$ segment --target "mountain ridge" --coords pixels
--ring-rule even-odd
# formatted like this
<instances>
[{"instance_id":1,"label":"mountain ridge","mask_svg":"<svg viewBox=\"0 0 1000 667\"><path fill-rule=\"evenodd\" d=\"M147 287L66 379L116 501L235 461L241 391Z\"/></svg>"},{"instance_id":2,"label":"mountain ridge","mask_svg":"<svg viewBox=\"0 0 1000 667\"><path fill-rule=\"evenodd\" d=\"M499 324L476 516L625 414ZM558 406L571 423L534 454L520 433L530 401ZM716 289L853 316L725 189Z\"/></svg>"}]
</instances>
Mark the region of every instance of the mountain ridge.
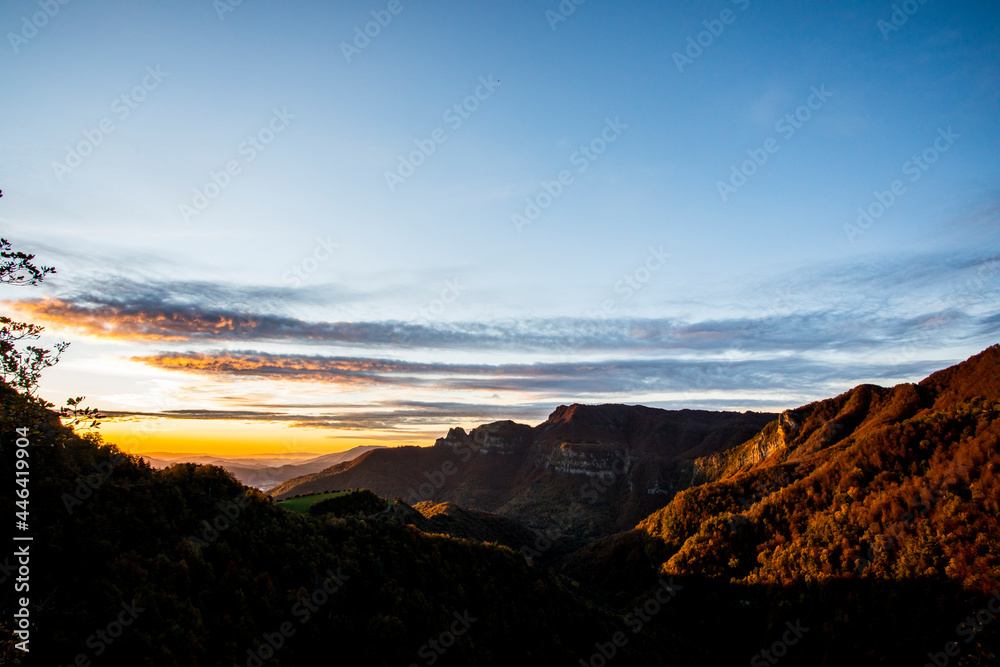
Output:
<instances>
[{"instance_id":1,"label":"mountain ridge","mask_svg":"<svg viewBox=\"0 0 1000 667\"><path fill-rule=\"evenodd\" d=\"M591 582L607 590L628 579L622 564L639 562L663 575L716 577L748 584L782 585L847 578L906 579L942 576L983 594L1000 585L1000 546L981 537L1000 534L1000 382L995 372L1000 366L1000 345L919 381L885 388L862 384L840 395L785 412L750 442L695 462L706 478L639 522L634 529L601 539L575 555L569 571L586 579L588 571L618 571L621 579ZM982 536L971 545L964 535ZM648 577L630 585L648 583Z\"/></svg>"},{"instance_id":2,"label":"mountain ridge","mask_svg":"<svg viewBox=\"0 0 1000 667\"><path fill-rule=\"evenodd\" d=\"M492 422L472 429L452 428L431 447L400 447L371 452L321 472L287 481L267 491L277 499L306 492L320 492L345 488L369 488L383 497L398 497L413 505L423 501L452 502L460 506L516 518L537 529L549 525L552 514L567 514L572 503L586 503L593 508L584 521L569 521L564 532L578 536L591 536L630 526L666 501L690 477L691 453L712 452L744 442L777 415L752 412L671 411L643 406L574 404L555 408L547 420L533 427L511 421Z\"/></svg>"}]
</instances>

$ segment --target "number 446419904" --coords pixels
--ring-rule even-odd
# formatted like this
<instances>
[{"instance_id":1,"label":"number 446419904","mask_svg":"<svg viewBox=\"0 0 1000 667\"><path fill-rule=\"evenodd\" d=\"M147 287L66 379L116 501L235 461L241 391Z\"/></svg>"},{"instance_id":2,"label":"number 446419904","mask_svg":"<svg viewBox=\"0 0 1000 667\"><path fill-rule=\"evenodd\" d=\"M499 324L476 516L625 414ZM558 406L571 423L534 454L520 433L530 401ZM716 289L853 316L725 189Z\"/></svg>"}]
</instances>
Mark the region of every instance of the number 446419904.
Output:
<instances>
[{"instance_id":1,"label":"number 446419904","mask_svg":"<svg viewBox=\"0 0 1000 667\"><path fill-rule=\"evenodd\" d=\"M19 521L17 526L23 530L27 530L29 495L28 483L29 479L29 450L28 427L16 428L16 433L20 436L16 441L16 478L15 482L18 487L16 493L19 499L16 504L20 511L15 513Z\"/></svg>"}]
</instances>

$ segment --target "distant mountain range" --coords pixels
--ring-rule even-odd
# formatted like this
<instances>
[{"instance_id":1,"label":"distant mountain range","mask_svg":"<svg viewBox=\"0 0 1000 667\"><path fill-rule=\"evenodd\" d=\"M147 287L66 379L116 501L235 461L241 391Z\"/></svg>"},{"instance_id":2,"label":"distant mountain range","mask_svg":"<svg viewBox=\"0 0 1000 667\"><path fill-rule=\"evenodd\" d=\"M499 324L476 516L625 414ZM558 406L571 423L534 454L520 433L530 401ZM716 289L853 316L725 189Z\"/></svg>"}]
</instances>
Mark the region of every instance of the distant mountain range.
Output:
<instances>
[{"instance_id":1,"label":"distant mountain range","mask_svg":"<svg viewBox=\"0 0 1000 667\"><path fill-rule=\"evenodd\" d=\"M592 537L630 528L653 511L665 505L676 492L690 486L695 475L695 458L730 449L755 436L777 414L749 412L670 411L640 406L616 405L573 405L558 407L546 421L534 427L505 420L480 426L467 433L463 428L453 428L432 447L402 447L377 450L319 472L288 480L268 491L276 500L302 493L365 487L386 498L400 498L412 506L424 501L447 502L515 519L533 528L544 528L557 520L561 532L578 537Z\"/></svg>"},{"instance_id":2,"label":"distant mountain range","mask_svg":"<svg viewBox=\"0 0 1000 667\"><path fill-rule=\"evenodd\" d=\"M300 462L274 465L274 459L262 459L232 458L206 454L185 455L166 453L156 453L142 456L155 468L161 469L175 463L184 462L219 466L230 472L242 483L262 490L279 484L289 479L318 472L336 464L346 462L370 451L385 447L381 445L365 445L355 447L345 451L308 458Z\"/></svg>"}]
</instances>

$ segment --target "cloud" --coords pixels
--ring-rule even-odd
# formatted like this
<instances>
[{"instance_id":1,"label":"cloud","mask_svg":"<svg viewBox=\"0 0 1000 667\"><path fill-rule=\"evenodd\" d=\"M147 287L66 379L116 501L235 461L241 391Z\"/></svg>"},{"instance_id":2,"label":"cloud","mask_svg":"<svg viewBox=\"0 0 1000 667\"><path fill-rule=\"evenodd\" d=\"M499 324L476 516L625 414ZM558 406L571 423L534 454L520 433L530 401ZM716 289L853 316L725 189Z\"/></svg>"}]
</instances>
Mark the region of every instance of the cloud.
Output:
<instances>
[{"instance_id":1,"label":"cloud","mask_svg":"<svg viewBox=\"0 0 1000 667\"><path fill-rule=\"evenodd\" d=\"M190 340L202 337L236 338L253 335L253 329L266 318L271 327L261 335L281 338L280 327L296 320L272 315L292 305L317 305L320 298L318 292L263 286L247 286L199 281L182 281L129 278L119 273L110 273L100 277L87 279L74 286L62 289L41 300L6 302L8 306L28 317L106 338L148 340ZM362 294L341 287L327 286L322 291L323 298L333 298L342 303L362 298Z\"/></svg>"},{"instance_id":2,"label":"cloud","mask_svg":"<svg viewBox=\"0 0 1000 667\"><path fill-rule=\"evenodd\" d=\"M629 359L587 363L547 363L484 365L468 364L418 363L387 359L272 354L253 351L219 351L214 353L178 352L136 357L132 360L160 368L220 377L230 376L313 382L343 387L385 386L568 396L720 390L745 391L782 389L793 385L798 390L822 387L832 382L845 381L860 374L866 377L890 377L901 372L908 374L926 372L937 367L933 362L913 362L888 368L884 365L853 365L847 369L842 363L825 363L798 357L734 360Z\"/></svg>"},{"instance_id":3,"label":"cloud","mask_svg":"<svg viewBox=\"0 0 1000 667\"><path fill-rule=\"evenodd\" d=\"M287 317L208 308L180 307L136 308L126 305L82 305L55 299L7 303L21 318L59 326L107 339L162 342L216 343L226 341L284 342L305 345L381 346L401 349L570 352L587 353L630 352L788 352L870 350L906 339L910 326L924 319L949 321L939 330L944 337L955 336L975 319L956 309L930 311L914 316L828 310L807 312L763 313L758 316L687 322L666 319L598 320L563 318L540 320L414 324L396 321L372 322L313 322Z\"/></svg>"},{"instance_id":4,"label":"cloud","mask_svg":"<svg viewBox=\"0 0 1000 667\"><path fill-rule=\"evenodd\" d=\"M101 338L205 346L235 342L256 347L272 343L314 347L331 345L384 350L383 354L429 351L515 352L539 356L556 353L580 357L698 356L708 360L722 356L755 355L762 359L792 354L804 359L830 353L873 354L913 342L914 334L932 329L939 350L951 343L968 345L997 333L990 306L1000 290L1000 274L996 257L979 254L910 256L816 267L745 285L748 298L711 318L704 309L700 319L673 317L624 319L552 318L531 317L477 322L341 321L312 321L281 312L297 299L310 298L295 290L185 282L91 281L75 292L33 301L7 302L8 307L30 321L53 324ZM284 365L271 371L291 377L321 371L343 383L387 382L399 373L381 373L363 360L344 360L322 369ZM199 364L219 364L222 360L201 360L191 357L184 361L192 371ZM162 358L163 366L183 362ZM229 363L246 363L245 359L230 359ZM352 297L335 293L333 299Z\"/></svg>"},{"instance_id":5,"label":"cloud","mask_svg":"<svg viewBox=\"0 0 1000 667\"><path fill-rule=\"evenodd\" d=\"M421 426L454 425L458 423L486 423L491 421L512 419L527 423L542 422L555 406L551 403L511 405L490 405L470 403L401 401L374 403L361 410L355 405L315 406L264 406L260 409L201 409L169 410L153 412L115 411L105 413L110 419L127 420L158 418L189 420L225 420L271 422L283 422L295 427L368 431L373 430L392 431L405 430ZM303 407L310 412L290 412L286 410L301 410Z\"/></svg>"},{"instance_id":6,"label":"cloud","mask_svg":"<svg viewBox=\"0 0 1000 667\"><path fill-rule=\"evenodd\" d=\"M861 382L916 380L959 359L933 359L935 350L968 350L969 355L996 341L1000 320L995 306L1000 277L996 256L981 255L896 258L822 266L745 284L745 299L723 311L699 310L701 319L673 317L631 319L529 318L477 322L311 321L282 312L297 296L280 289L185 283L94 282L73 293L7 304L29 320L63 325L98 337L158 344L156 353L134 353L133 361L157 368L226 380L241 378L345 388L358 403L346 405L263 405L250 396L218 396L220 409L114 413L119 418L220 419L279 422L294 426L352 431L416 432L420 428L512 418L540 422L557 403L659 399L650 405L668 408L740 409L802 403L843 391ZM441 402L373 403L366 399L402 394L420 395L420 390L458 392L470 404ZM498 351L520 363L489 363ZM472 354L473 363L443 363Z\"/></svg>"}]
</instances>

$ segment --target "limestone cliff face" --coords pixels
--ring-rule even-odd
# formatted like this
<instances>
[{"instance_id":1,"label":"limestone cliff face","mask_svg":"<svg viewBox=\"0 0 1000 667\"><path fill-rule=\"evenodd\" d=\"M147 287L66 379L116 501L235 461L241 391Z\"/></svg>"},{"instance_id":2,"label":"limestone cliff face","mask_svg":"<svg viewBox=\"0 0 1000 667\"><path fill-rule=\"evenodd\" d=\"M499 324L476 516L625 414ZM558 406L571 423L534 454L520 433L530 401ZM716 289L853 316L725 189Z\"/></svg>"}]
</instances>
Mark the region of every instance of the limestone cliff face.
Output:
<instances>
[{"instance_id":1,"label":"limestone cliff face","mask_svg":"<svg viewBox=\"0 0 1000 667\"><path fill-rule=\"evenodd\" d=\"M748 469L767 458L779 452L786 451L801 426L798 415L793 411L784 411L778 419L766 425L762 431L750 440L734 448L706 457L699 458L694 461L691 486L718 480Z\"/></svg>"},{"instance_id":2,"label":"limestone cliff face","mask_svg":"<svg viewBox=\"0 0 1000 667\"><path fill-rule=\"evenodd\" d=\"M551 451L548 457L538 462L543 468L549 468L555 472L573 475L582 475L593 477L609 473L613 475L619 475L627 473L631 466L631 462L627 454L619 448L598 443L563 443Z\"/></svg>"},{"instance_id":3,"label":"limestone cliff face","mask_svg":"<svg viewBox=\"0 0 1000 667\"><path fill-rule=\"evenodd\" d=\"M517 434L512 434L501 428L495 428L497 424L490 424L475 430L471 433L473 442L480 454L487 454L492 453L504 455L511 455L524 444L525 438Z\"/></svg>"},{"instance_id":4,"label":"limestone cliff face","mask_svg":"<svg viewBox=\"0 0 1000 667\"><path fill-rule=\"evenodd\" d=\"M890 389L869 385L860 385L834 398L816 402L782 413L753 438L735 448L695 460L691 484L710 482L747 470L769 458L775 463L807 459L847 438L863 424L872 427L881 423L893 423L921 408L922 400L916 385L902 384Z\"/></svg>"}]
</instances>

